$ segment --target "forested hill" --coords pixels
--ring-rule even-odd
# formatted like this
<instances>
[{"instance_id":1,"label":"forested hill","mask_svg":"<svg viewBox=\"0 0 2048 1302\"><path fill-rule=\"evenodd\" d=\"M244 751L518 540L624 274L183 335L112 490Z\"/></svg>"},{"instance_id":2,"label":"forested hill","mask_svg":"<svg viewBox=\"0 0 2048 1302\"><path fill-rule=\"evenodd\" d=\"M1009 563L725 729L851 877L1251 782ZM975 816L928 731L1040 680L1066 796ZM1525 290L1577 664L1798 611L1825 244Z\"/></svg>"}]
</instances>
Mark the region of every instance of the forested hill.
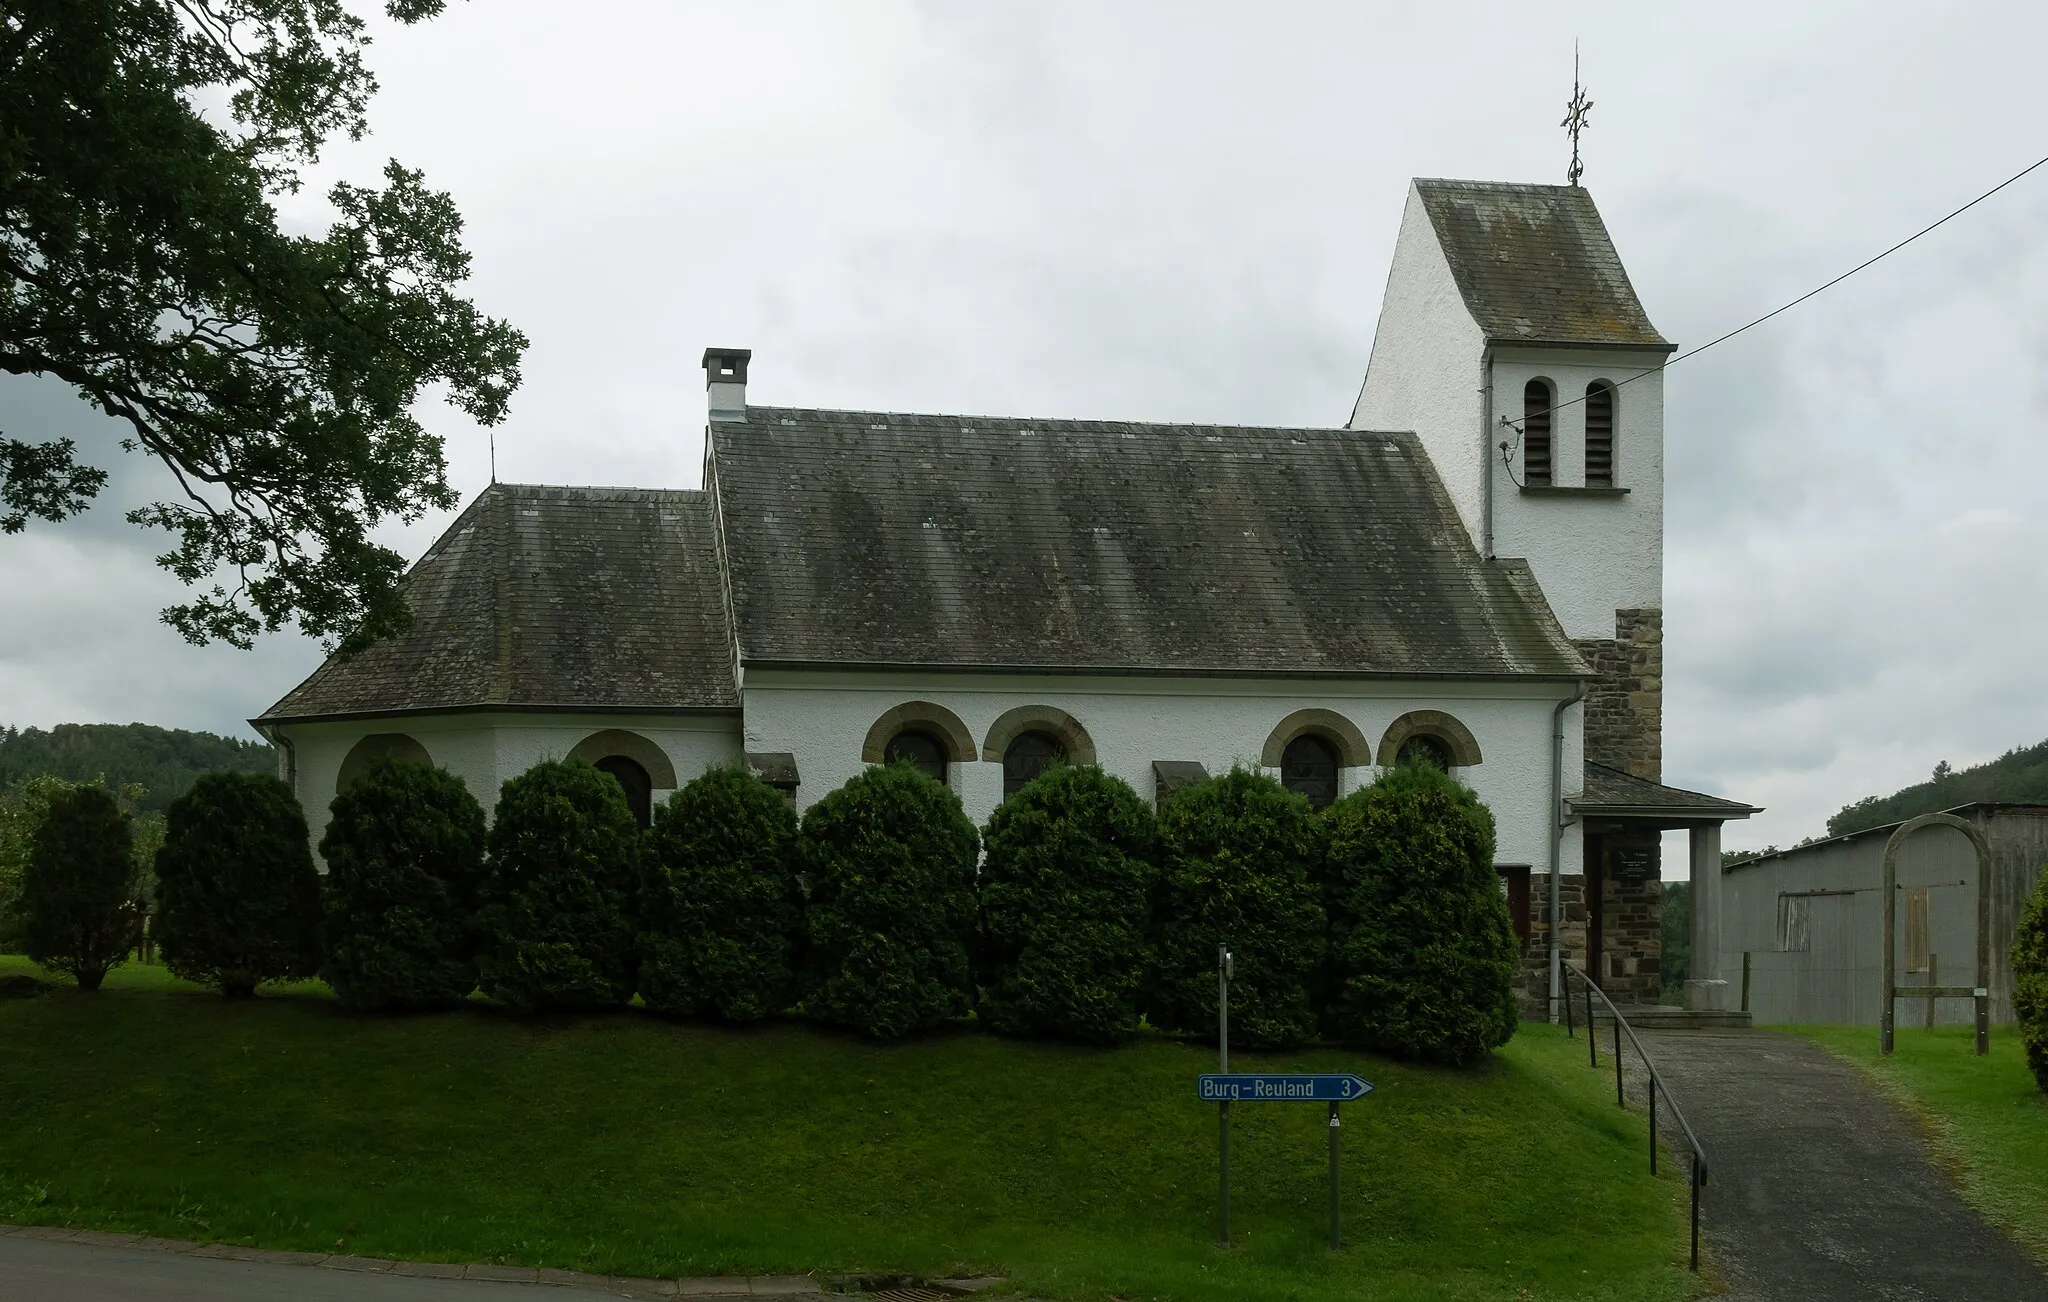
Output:
<instances>
[{"instance_id":1,"label":"forested hill","mask_svg":"<svg viewBox=\"0 0 2048 1302\"><path fill-rule=\"evenodd\" d=\"M84 781L103 775L110 787L137 782L147 790L138 807L141 811L159 810L186 791L200 773L216 769L274 771L274 748L259 741L244 741L213 734L134 724L61 724L51 729L0 727L0 789L30 777L47 773L71 781Z\"/></svg>"},{"instance_id":2,"label":"forested hill","mask_svg":"<svg viewBox=\"0 0 2048 1302\"><path fill-rule=\"evenodd\" d=\"M1843 808L1828 821L1827 830L1831 836L1882 826L1923 814L1975 802L2048 802L2048 740L2031 747L2013 750L1991 762L1961 770L1951 770L1945 760L1937 766L1930 780L1882 797L1871 796Z\"/></svg>"}]
</instances>

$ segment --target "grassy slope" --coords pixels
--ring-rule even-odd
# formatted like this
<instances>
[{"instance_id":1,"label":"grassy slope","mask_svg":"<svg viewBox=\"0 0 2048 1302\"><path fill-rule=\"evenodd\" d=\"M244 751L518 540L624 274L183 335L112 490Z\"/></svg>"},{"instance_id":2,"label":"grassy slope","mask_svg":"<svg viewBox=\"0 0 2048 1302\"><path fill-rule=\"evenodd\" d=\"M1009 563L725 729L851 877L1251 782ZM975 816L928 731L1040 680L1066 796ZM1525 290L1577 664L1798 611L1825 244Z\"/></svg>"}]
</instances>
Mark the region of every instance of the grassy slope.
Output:
<instances>
[{"instance_id":1,"label":"grassy slope","mask_svg":"<svg viewBox=\"0 0 2048 1302\"><path fill-rule=\"evenodd\" d=\"M956 1034L882 1048L786 1024L741 1032L669 1023L636 1014L518 1021L483 1006L414 1018L348 1018L311 988L234 1007L145 969L127 968L102 993L0 1003L0 1218L258 1243L426 1259L511 1261L647 1275L789 1270L1000 1268L1037 1296L1221 1299L1685 1297L1683 1183L1646 1175L1642 1117L1617 1111L1575 1044L1535 1027L1474 1073L1417 1069L1331 1051L1233 1057L1237 1068L1357 1069L1379 1090L1345 1114L1346 1252L1323 1248L1326 1116L1317 1105L1240 1105L1233 1129L1235 1251L1214 1249L1215 1114L1192 1098L1193 1076L1213 1064L1213 1051L1157 1038L1108 1052Z\"/></svg>"},{"instance_id":2,"label":"grassy slope","mask_svg":"<svg viewBox=\"0 0 2048 1302\"><path fill-rule=\"evenodd\" d=\"M1875 1029L1855 1027L1800 1028L1832 1052L1867 1071L1885 1091L1921 1118L1931 1131L1937 1154L1956 1176L1967 1200L2044 1260L2048 1262L2048 1095L2040 1091L2025 1065L2024 1050L2012 1029L1993 1027L1990 1054L1976 1057L1971 1028L1898 1029L1895 1052L1888 1060L1879 1056Z\"/></svg>"}]
</instances>

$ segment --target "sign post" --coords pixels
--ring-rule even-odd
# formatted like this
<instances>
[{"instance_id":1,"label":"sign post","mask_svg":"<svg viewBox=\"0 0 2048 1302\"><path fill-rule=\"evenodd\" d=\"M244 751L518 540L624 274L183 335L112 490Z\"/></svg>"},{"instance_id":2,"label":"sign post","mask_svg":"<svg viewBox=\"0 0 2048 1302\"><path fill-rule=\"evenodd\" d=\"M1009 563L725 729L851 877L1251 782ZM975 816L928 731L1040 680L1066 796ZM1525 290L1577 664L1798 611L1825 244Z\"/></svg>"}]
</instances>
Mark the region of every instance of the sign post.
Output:
<instances>
[{"instance_id":1,"label":"sign post","mask_svg":"<svg viewBox=\"0 0 2048 1302\"><path fill-rule=\"evenodd\" d=\"M1332 1101L1329 1105L1329 1234L1331 1250L1338 1250L1341 1246L1340 1217L1340 1184L1339 1173L1340 1103Z\"/></svg>"},{"instance_id":2,"label":"sign post","mask_svg":"<svg viewBox=\"0 0 2048 1302\"><path fill-rule=\"evenodd\" d=\"M1229 1207L1229 1098L1218 1094L1219 1110L1219 1230L1221 1246L1228 1247L1230 1242ZM1228 1048L1228 987L1232 969L1232 958L1226 946L1219 943L1218 960L1219 1073L1229 1073Z\"/></svg>"},{"instance_id":3,"label":"sign post","mask_svg":"<svg viewBox=\"0 0 2048 1302\"><path fill-rule=\"evenodd\" d=\"M1350 1073L1220 1073L1198 1075L1198 1099L1218 1102L1226 1117L1229 1104L1234 1101L1291 1101L1326 1102L1329 1106L1329 1216L1331 1248L1341 1247L1340 1170L1341 1103L1364 1098L1374 1090L1371 1083ZM1220 1211L1223 1228L1227 1235L1228 1199L1227 1122L1225 1126Z\"/></svg>"}]
</instances>

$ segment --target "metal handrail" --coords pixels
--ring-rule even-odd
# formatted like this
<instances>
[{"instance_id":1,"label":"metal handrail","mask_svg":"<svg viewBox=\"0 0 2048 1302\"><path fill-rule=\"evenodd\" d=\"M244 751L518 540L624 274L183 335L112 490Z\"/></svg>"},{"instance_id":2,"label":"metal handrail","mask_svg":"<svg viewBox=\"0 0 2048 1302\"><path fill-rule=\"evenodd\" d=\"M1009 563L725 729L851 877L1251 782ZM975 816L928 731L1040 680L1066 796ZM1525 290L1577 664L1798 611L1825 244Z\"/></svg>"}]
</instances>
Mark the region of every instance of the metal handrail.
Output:
<instances>
[{"instance_id":1,"label":"metal handrail","mask_svg":"<svg viewBox=\"0 0 2048 1302\"><path fill-rule=\"evenodd\" d=\"M1576 1038L1568 979L1576 976L1586 988L1586 1016L1590 1065L1597 1067L1597 1043L1594 1033L1593 999L1596 994L1607 1008L1614 1024L1614 1052L1618 1105L1625 1107L1621 1039L1624 1031L1645 1066L1649 1079L1649 1164L1652 1175L1657 1171L1657 1096L1661 1090L1691 1149L1690 1191L1691 1203L1691 1270L1699 1269L1699 1225L1700 1191L1708 1181L1708 1166L1704 1150L1641 1042L1608 996L1587 974L1569 964L1561 964L1567 982L1563 1001L1568 1035Z\"/></svg>"}]
</instances>

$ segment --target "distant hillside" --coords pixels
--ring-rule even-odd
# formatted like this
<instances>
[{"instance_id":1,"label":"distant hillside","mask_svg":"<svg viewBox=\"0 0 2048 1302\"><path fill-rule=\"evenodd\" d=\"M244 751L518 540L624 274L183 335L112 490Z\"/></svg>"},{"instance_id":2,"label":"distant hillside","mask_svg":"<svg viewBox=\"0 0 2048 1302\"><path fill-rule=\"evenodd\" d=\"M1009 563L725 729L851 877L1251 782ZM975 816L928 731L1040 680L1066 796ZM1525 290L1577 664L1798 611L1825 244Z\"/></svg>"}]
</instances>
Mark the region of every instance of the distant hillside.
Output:
<instances>
[{"instance_id":1,"label":"distant hillside","mask_svg":"<svg viewBox=\"0 0 2048 1302\"><path fill-rule=\"evenodd\" d=\"M157 811L185 792L200 773L218 769L274 772L274 750L268 744L132 722L128 724L61 724L52 729L0 727L0 788L45 773L71 781L85 781L103 775L111 787L137 782L147 789L140 811Z\"/></svg>"},{"instance_id":2,"label":"distant hillside","mask_svg":"<svg viewBox=\"0 0 2048 1302\"><path fill-rule=\"evenodd\" d=\"M1845 807L1830 819L1826 828L1831 836L1882 826L1923 814L1975 802L2048 802L2048 740L2031 747L2011 751L1995 760L1964 770L1951 770L1945 760L1937 765L1930 780L1882 797L1872 795Z\"/></svg>"}]
</instances>

